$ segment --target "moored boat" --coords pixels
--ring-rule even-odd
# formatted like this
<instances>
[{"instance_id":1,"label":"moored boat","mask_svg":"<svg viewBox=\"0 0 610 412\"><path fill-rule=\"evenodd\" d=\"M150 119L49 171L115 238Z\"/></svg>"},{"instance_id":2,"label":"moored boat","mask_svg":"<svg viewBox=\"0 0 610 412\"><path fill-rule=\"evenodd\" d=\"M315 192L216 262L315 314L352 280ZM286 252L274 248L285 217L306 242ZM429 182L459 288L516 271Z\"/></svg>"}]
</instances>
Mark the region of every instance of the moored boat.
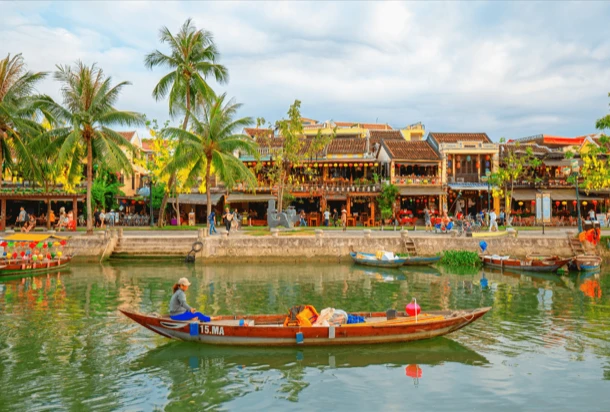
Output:
<instances>
[{"instance_id":1,"label":"moored boat","mask_svg":"<svg viewBox=\"0 0 610 412\"><path fill-rule=\"evenodd\" d=\"M367 266L375 267L390 268L397 268L401 266L405 263L406 259L398 257L392 254L389 257L388 255L378 256L376 254L360 252L350 252L350 254L355 263Z\"/></svg>"},{"instance_id":2,"label":"moored boat","mask_svg":"<svg viewBox=\"0 0 610 412\"><path fill-rule=\"evenodd\" d=\"M528 257L524 259L512 258L509 256L487 255L482 257L483 265L494 268L536 272L554 272L570 263L572 258L547 257L542 258Z\"/></svg>"},{"instance_id":3,"label":"moored boat","mask_svg":"<svg viewBox=\"0 0 610 412\"><path fill-rule=\"evenodd\" d=\"M441 257L439 256L431 256L427 257L419 256L409 256L411 257L406 257L406 260L404 264L406 266L426 266L431 265L440 261Z\"/></svg>"},{"instance_id":4,"label":"moored boat","mask_svg":"<svg viewBox=\"0 0 610 412\"><path fill-rule=\"evenodd\" d=\"M574 257L573 261L569 265L571 270L586 271L595 271L601 269L602 258L598 256L594 255L579 255Z\"/></svg>"},{"instance_id":5,"label":"moored boat","mask_svg":"<svg viewBox=\"0 0 610 412\"><path fill-rule=\"evenodd\" d=\"M221 345L248 346L294 346L299 345L310 346L368 344L414 341L442 336L462 328L482 317L491 307L469 310L439 311L420 313L416 318L400 311L395 319L388 319L385 312L367 312L351 313L365 318L365 323L347 324L336 326L284 326L286 315L281 314L273 315L221 316L212 317L212 322L184 321L175 321L168 317L141 314L125 310L119 310L127 317L154 332L166 337L184 341Z\"/></svg>"}]
</instances>

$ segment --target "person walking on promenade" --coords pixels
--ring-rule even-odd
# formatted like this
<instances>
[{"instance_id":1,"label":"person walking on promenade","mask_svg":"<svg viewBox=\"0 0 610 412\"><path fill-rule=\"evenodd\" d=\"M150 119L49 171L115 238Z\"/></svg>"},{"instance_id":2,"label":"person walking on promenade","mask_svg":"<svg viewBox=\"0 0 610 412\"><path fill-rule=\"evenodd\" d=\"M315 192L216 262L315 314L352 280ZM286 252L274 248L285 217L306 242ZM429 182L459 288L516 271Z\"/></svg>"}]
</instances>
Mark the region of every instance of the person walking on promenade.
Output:
<instances>
[{"instance_id":1,"label":"person walking on promenade","mask_svg":"<svg viewBox=\"0 0 610 412\"><path fill-rule=\"evenodd\" d=\"M304 227L308 226L307 225L306 219L306 215L304 211L305 210L301 210L300 215L300 219L299 226Z\"/></svg>"},{"instance_id":2,"label":"person walking on promenade","mask_svg":"<svg viewBox=\"0 0 610 412\"><path fill-rule=\"evenodd\" d=\"M209 230L209 234L211 235L214 234L212 233L217 234L217 232L215 226L215 216L216 218L215 212L213 209L208 217L208 221L210 226Z\"/></svg>"},{"instance_id":3,"label":"person walking on promenade","mask_svg":"<svg viewBox=\"0 0 610 412\"><path fill-rule=\"evenodd\" d=\"M324 212L324 226L329 227L330 221L330 212L327 208Z\"/></svg>"},{"instance_id":4,"label":"person walking on promenade","mask_svg":"<svg viewBox=\"0 0 610 412\"><path fill-rule=\"evenodd\" d=\"M499 219L500 223L499 224L503 226L504 224L505 226L505 213L503 209L501 209L500 212Z\"/></svg>"},{"instance_id":5,"label":"person walking on promenade","mask_svg":"<svg viewBox=\"0 0 610 412\"><path fill-rule=\"evenodd\" d=\"M337 208L333 209L333 213L332 218L334 227L337 227L338 225L339 218Z\"/></svg>"},{"instance_id":6,"label":"person walking on promenade","mask_svg":"<svg viewBox=\"0 0 610 412\"><path fill-rule=\"evenodd\" d=\"M495 231L499 231L498 226L496 219L496 214L494 210L492 209L489 214L489 232L492 232L492 230L495 226Z\"/></svg>"},{"instance_id":7,"label":"person walking on promenade","mask_svg":"<svg viewBox=\"0 0 610 412\"><path fill-rule=\"evenodd\" d=\"M173 287L173 294L170 300L169 309L171 320L185 321L197 318L200 321L205 322L209 322L211 318L197 311L189 306L186 301L185 290L186 292L191 284L187 278L180 278L177 283Z\"/></svg>"},{"instance_id":8,"label":"person walking on promenade","mask_svg":"<svg viewBox=\"0 0 610 412\"><path fill-rule=\"evenodd\" d=\"M344 206L342 209L341 214L341 219L342 227L344 232L346 231L347 223L347 211Z\"/></svg>"},{"instance_id":9,"label":"person walking on promenade","mask_svg":"<svg viewBox=\"0 0 610 412\"><path fill-rule=\"evenodd\" d=\"M431 216L430 211L427 206L426 206L424 210L425 230L426 232L430 231L431 233L433 230L433 229L431 221Z\"/></svg>"},{"instance_id":10,"label":"person walking on promenade","mask_svg":"<svg viewBox=\"0 0 610 412\"><path fill-rule=\"evenodd\" d=\"M596 219L596 214L594 209L592 207L589 211L589 220L591 221L595 221Z\"/></svg>"},{"instance_id":11,"label":"person walking on promenade","mask_svg":"<svg viewBox=\"0 0 610 412\"><path fill-rule=\"evenodd\" d=\"M224 222L227 233L228 234L230 233L233 217L233 215L228 207L226 207L225 212L222 217Z\"/></svg>"},{"instance_id":12,"label":"person walking on promenade","mask_svg":"<svg viewBox=\"0 0 610 412\"><path fill-rule=\"evenodd\" d=\"M20 211L17 218L16 222L16 226L21 227L22 227L28 223L29 223L28 215L24 208L25 207L20 207Z\"/></svg>"}]
</instances>

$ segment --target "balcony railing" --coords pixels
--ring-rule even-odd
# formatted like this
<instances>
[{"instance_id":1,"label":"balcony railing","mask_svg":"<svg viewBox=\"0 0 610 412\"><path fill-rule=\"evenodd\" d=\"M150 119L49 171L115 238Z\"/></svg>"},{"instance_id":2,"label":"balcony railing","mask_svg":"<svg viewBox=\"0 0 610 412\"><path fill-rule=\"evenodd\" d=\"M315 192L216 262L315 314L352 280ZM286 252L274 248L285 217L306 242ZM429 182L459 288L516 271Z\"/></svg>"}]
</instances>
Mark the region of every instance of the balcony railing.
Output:
<instances>
[{"instance_id":1,"label":"balcony railing","mask_svg":"<svg viewBox=\"0 0 610 412\"><path fill-rule=\"evenodd\" d=\"M480 176L476 173L456 173L455 177L454 175L449 177L449 182L454 183L477 183L481 182L481 176Z\"/></svg>"},{"instance_id":2,"label":"balcony railing","mask_svg":"<svg viewBox=\"0 0 610 412\"><path fill-rule=\"evenodd\" d=\"M392 183L398 185L441 185L441 178L436 176L395 176Z\"/></svg>"}]
</instances>

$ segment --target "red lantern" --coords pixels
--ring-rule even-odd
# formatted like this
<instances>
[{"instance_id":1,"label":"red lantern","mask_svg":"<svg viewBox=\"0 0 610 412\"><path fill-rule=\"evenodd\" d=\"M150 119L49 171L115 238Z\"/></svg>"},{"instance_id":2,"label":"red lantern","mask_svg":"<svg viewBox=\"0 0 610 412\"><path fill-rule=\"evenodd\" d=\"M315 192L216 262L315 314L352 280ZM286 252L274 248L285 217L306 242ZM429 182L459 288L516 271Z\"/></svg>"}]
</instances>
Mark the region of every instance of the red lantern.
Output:
<instances>
[{"instance_id":1,"label":"red lantern","mask_svg":"<svg viewBox=\"0 0 610 412\"><path fill-rule=\"evenodd\" d=\"M21 251L20 254L21 257L24 257L25 253L24 251Z\"/></svg>"},{"instance_id":2,"label":"red lantern","mask_svg":"<svg viewBox=\"0 0 610 412\"><path fill-rule=\"evenodd\" d=\"M558 208L560 204L560 201L556 201L555 204Z\"/></svg>"},{"instance_id":3,"label":"red lantern","mask_svg":"<svg viewBox=\"0 0 610 412\"><path fill-rule=\"evenodd\" d=\"M577 201L575 200L572 202L573 206L576 206L577 205Z\"/></svg>"},{"instance_id":4,"label":"red lantern","mask_svg":"<svg viewBox=\"0 0 610 412\"><path fill-rule=\"evenodd\" d=\"M592 203L596 206L598 202L597 200L593 200Z\"/></svg>"},{"instance_id":5,"label":"red lantern","mask_svg":"<svg viewBox=\"0 0 610 412\"><path fill-rule=\"evenodd\" d=\"M135 205L137 203L135 202L137 201L133 200L131 201L132 205Z\"/></svg>"},{"instance_id":6,"label":"red lantern","mask_svg":"<svg viewBox=\"0 0 610 412\"><path fill-rule=\"evenodd\" d=\"M61 240L60 242L61 246L65 246L67 243L67 241L65 240Z\"/></svg>"},{"instance_id":7,"label":"red lantern","mask_svg":"<svg viewBox=\"0 0 610 412\"><path fill-rule=\"evenodd\" d=\"M535 202L537 201L533 200L531 201L532 205L535 205L537 203Z\"/></svg>"},{"instance_id":8,"label":"red lantern","mask_svg":"<svg viewBox=\"0 0 610 412\"><path fill-rule=\"evenodd\" d=\"M43 248L46 249L47 247L47 243L43 243Z\"/></svg>"},{"instance_id":9,"label":"red lantern","mask_svg":"<svg viewBox=\"0 0 610 412\"><path fill-rule=\"evenodd\" d=\"M46 258L50 260L51 259L51 255L49 253L48 255L47 253Z\"/></svg>"},{"instance_id":10,"label":"red lantern","mask_svg":"<svg viewBox=\"0 0 610 412\"><path fill-rule=\"evenodd\" d=\"M32 242L29 244L30 249L34 249L36 247L36 243Z\"/></svg>"},{"instance_id":11,"label":"red lantern","mask_svg":"<svg viewBox=\"0 0 610 412\"><path fill-rule=\"evenodd\" d=\"M13 258L17 258L17 254L15 251L12 255Z\"/></svg>"}]
</instances>

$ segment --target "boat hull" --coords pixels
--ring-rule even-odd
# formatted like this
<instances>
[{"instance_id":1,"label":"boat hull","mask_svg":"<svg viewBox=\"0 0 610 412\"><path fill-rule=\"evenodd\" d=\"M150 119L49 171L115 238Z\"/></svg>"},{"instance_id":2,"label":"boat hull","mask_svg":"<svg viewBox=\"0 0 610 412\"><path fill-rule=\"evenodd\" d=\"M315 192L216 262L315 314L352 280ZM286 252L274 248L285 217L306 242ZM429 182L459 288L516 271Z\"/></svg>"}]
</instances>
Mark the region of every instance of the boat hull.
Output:
<instances>
[{"instance_id":1,"label":"boat hull","mask_svg":"<svg viewBox=\"0 0 610 412\"><path fill-rule=\"evenodd\" d=\"M429 315L444 315L443 319L415 322L404 324L364 324L355 326L327 327L285 327L280 325L286 315L267 315L238 317L234 316L215 317L210 323L174 321L168 318L152 316L121 310L124 315L152 331L168 338L186 341L216 345L247 346L323 346L404 342L433 338L451 333L464 327L480 318L492 308L488 307L479 309L451 312L430 312ZM385 313L354 313L359 316L385 316ZM239 320L253 321L254 326L239 326ZM298 335L300 342L296 342Z\"/></svg>"},{"instance_id":2,"label":"boat hull","mask_svg":"<svg viewBox=\"0 0 610 412\"><path fill-rule=\"evenodd\" d=\"M526 260L487 256L482 257L483 265L493 268L532 272L555 272L560 268L569 264L572 259L543 260L535 259L524 259Z\"/></svg>"},{"instance_id":3,"label":"boat hull","mask_svg":"<svg viewBox=\"0 0 610 412\"><path fill-rule=\"evenodd\" d=\"M406 260L407 259L401 258L388 261L377 259L375 255L373 254L357 252L351 252L350 254L355 263L366 266L374 267L387 268L397 268L403 265ZM358 258L359 254L366 258Z\"/></svg>"},{"instance_id":4,"label":"boat hull","mask_svg":"<svg viewBox=\"0 0 610 412\"><path fill-rule=\"evenodd\" d=\"M47 262L29 262L25 263L16 261L6 261L0 265L0 276L35 273L62 269L68 266L73 258L69 257L66 257L61 259Z\"/></svg>"},{"instance_id":5,"label":"boat hull","mask_svg":"<svg viewBox=\"0 0 610 412\"><path fill-rule=\"evenodd\" d=\"M434 256L432 257L410 257L406 258L406 260L404 264L406 266L426 266L431 265L440 261L441 257L439 256Z\"/></svg>"},{"instance_id":6,"label":"boat hull","mask_svg":"<svg viewBox=\"0 0 610 412\"><path fill-rule=\"evenodd\" d=\"M602 258L598 256L578 255L580 256L576 256L570 264L570 269L585 272L596 271L601 268Z\"/></svg>"}]
</instances>

